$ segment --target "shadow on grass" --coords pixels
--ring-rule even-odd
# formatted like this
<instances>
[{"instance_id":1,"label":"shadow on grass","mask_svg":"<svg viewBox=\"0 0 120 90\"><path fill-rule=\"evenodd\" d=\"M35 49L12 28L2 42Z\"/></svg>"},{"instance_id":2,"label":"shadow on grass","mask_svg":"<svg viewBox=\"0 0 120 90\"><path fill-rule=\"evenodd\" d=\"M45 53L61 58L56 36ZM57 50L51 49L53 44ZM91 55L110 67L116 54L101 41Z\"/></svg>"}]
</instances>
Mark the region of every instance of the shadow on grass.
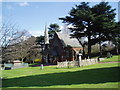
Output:
<instances>
[{"instance_id":1,"label":"shadow on grass","mask_svg":"<svg viewBox=\"0 0 120 90\"><path fill-rule=\"evenodd\" d=\"M60 85L64 85L81 84L96 84L100 83L113 82L117 82L119 81L119 77L118 73L120 68L118 67L114 67L110 68L106 68L92 69L78 71L72 72L55 73L50 74L46 74L38 75L28 76L16 78L7 79L3 80L3 87L40 87L47 86Z\"/></svg>"}]
</instances>

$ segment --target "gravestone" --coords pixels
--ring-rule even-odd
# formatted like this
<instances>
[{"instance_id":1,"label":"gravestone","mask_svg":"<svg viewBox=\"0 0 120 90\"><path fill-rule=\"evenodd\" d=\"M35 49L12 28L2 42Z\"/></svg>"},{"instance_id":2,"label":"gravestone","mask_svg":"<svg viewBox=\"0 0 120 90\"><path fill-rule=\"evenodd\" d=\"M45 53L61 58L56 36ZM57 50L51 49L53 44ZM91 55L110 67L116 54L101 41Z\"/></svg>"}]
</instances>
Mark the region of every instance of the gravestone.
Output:
<instances>
[{"instance_id":1,"label":"gravestone","mask_svg":"<svg viewBox=\"0 0 120 90\"><path fill-rule=\"evenodd\" d=\"M82 54L80 52L78 55L78 63L80 68L81 64L80 66L81 58Z\"/></svg>"},{"instance_id":2,"label":"gravestone","mask_svg":"<svg viewBox=\"0 0 120 90\"><path fill-rule=\"evenodd\" d=\"M107 53L107 58L111 58L112 56L110 52Z\"/></svg>"}]
</instances>

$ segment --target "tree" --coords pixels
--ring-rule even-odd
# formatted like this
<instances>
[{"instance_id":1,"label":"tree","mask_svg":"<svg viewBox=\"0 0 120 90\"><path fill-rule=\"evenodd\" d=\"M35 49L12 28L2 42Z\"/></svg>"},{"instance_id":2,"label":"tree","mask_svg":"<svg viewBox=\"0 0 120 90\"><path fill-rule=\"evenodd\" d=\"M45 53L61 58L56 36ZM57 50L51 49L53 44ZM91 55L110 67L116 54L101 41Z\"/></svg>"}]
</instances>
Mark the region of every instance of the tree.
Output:
<instances>
[{"instance_id":1,"label":"tree","mask_svg":"<svg viewBox=\"0 0 120 90\"><path fill-rule=\"evenodd\" d=\"M22 61L22 63L24 59L29 53L29 52L34 45L36 45L36 41L35 43L36 38L33 36L29 37L29 38L25 40L20 42L16 47L17 49L18 47L19 52L17 53ZM34 53L33 52L33 54L34 54Z\"/></svg>"},{"instance_id":2,"label":"tree","mask_svg":"<svg viewBox=\"0 0 120 90\"><path fill-rule=\"evenodd\" d=\"M16 59L17 59L18 55L17 56L18 52L20 52L20 49L18 50L19 49L14 47L31 36L26 30L20 30L19 26L15 25L17 24L7 23L9 24L5 23L4 23L0 29L1 33L2 31L0 39L1 45L1 49L2 55L1 53L2 61L6 61L11 60L9 61Z\"/></svg>"},{"instance_id":3,"label":"tree","mask_svg":"<svg viewBox=\"0 0 120 90\"><path fill-rule=\"evenodd\" d=\"M61 31L59 25L55 23L54 24L50 24L50 25L48 29L49 29L48 34L49 32L49 37L53 38L55 31L58 32L60 32Z\"/></svg>"},{"instance_id":4,"label":"tree","mask_svg":"<svg viewBox=\"0 0 120 90\"><path fill-rule=\"evenodd\" d=\"M82 37L84 38L78 38L79 43L82 45L83 49L82 55L84 59L85 57L86 49L85 51L87 44L88 46L88 42L84 39L87 37Z\"/></svg>"},{"instance_id":5,"label":"tree","mask_svg":"<svg viewBox=\"0 0 120 90\"><path fill-rule=\"evenodd\" d=\"M28 51L28 53L24 60L26 62L32 63L30 62L34 63L34 60L37 59L42 59L42 56L40 52L41 52L40 45L35 45L31 47Z\"/></svg>"},{"instance_id":6,"label":"tree","mask_svg":"<svg viewBox=\"0 0 120 90\"><path fill-rule=\"evenodd\" d=\"M120 44L120 22L116 22L115 28L113 30L115 33L112 34L112 40L113 44L115 44L116 53L119 54Z\"/></svg>"},{"instance_id":7,"label":"tree","mask_svg":"<svg viewBox=\"0 0 120 90\"><path fill-rule=\"evenodd\" d=\"M116 14L114 13L115 9L112 9L110 5L108 5L108 2L102 2L92 7L91 9L93 13L95 18L93 19L93 23L92 28L95 32L94 33L94 39L91 41L94 42L98 41L100 48L99 46L100 50L100 56L102 56L102 48L101 43L108 40L109 42L111 39L111 35L112 37L113 33L115 33L113 30L113 29L115 26L115 21L114 19Z\"/></svg>"},{"instance_id":8,"label":"tree","mask_svg":"<svg viewBox=\"0 0 120 90\"><path fill-rule=\"evenodd\" d=\"M69 15L64 18L60 18L58 19L63 20L63 23L73 24L71 25L74 27L69 29L74 33L70 36L75 37L79 40L80 39L82 38L80 37L87 37L88 39L88 54L90 58L91 56L91 46L96 44L97 43L101 44L101 41L105 41L108 40L111 35L111 31L114 26L114 22L115 12L114 14L115 9L111 9L111 6L106 2L102 2L92 7L91 7L88 5L89 3L82 2L80 5L76 5L75 8L73 7L70 12Z\"/></svg>"},{"instance_id":9,"label":"tree","mask_svg":"<svg viewBox=\"0 0 120 90\"><path fill-rule=\"evenodd\" d=\"M44 44L44 36L41 35L41 36L36 37L36 40L37 44Z\"/></svg>"},{"instance_id":10,"label":"tree","mask_svg":"<svg viewBox=\"0 0 120 90\"><path fill-rule=\"evenodd\" d=\"M83 2L79 5L76 5L76 7L71 9L70 14L69 12L70 16L66 16L65 18L60 18L60 20L63 20L63 23L73 24L71 25L75 28L70 28L72 32L73 32L72 37L76 37L78 40L82 38L80 37L88 37L88 53L90 57L91 49L91 43L92 29L90 27L92 22L91 22L93 18L93 16L89 6L88 7L88 3Z\"/></svg>"},{"instance_id":11,"label":"tree","mask_svg":"<svg viewBox=\"0 0 120 90\"><path fill-rule=\"evenodd\" d=\"M41 52L40 50L42 60L43 60L43 52L45 45L44 47L45 41L44 36L40 35L42 36L36 37L36 41L38 45L39 43L41 45L40 49L41 47ZM44 61L42 61L42 62L43 62Z\"/></svg>"}]
</instances>

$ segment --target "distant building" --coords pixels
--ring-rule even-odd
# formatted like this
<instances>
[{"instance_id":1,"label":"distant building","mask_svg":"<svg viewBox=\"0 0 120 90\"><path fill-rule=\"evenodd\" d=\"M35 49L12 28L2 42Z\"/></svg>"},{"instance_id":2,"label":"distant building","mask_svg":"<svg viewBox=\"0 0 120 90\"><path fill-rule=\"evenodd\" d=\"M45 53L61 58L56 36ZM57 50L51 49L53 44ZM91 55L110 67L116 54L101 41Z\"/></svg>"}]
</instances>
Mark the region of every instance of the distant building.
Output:
<instances>
[{"instance_id":1,"label":"distant building","mask_svg":"<svg viewBox=\"0 0 120 90\"><path fill-rule=\"evenodd\" d=\"M13 62L14 66L22 65L20 64L23 63L19 60L16 60L14 61Z\"/></svg>"}]
</instances>

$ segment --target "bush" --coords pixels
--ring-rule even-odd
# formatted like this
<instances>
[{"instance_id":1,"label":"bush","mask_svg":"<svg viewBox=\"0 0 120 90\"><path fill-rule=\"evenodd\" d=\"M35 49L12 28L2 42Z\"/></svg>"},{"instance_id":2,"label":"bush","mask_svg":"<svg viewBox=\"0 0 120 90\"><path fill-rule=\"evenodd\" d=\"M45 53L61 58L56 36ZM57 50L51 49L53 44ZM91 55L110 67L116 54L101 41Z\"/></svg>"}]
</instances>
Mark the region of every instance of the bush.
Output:
<instances>
[{"instance_id":1,"label":"bush","mask_svg":"<svg viewBox=\"0 0 120 90\"><path fill-rule=\"evenodd\" d=\"M42 59L36 59L33 61L38 62L42 62Z\"/></svg>"}]
</instances>

